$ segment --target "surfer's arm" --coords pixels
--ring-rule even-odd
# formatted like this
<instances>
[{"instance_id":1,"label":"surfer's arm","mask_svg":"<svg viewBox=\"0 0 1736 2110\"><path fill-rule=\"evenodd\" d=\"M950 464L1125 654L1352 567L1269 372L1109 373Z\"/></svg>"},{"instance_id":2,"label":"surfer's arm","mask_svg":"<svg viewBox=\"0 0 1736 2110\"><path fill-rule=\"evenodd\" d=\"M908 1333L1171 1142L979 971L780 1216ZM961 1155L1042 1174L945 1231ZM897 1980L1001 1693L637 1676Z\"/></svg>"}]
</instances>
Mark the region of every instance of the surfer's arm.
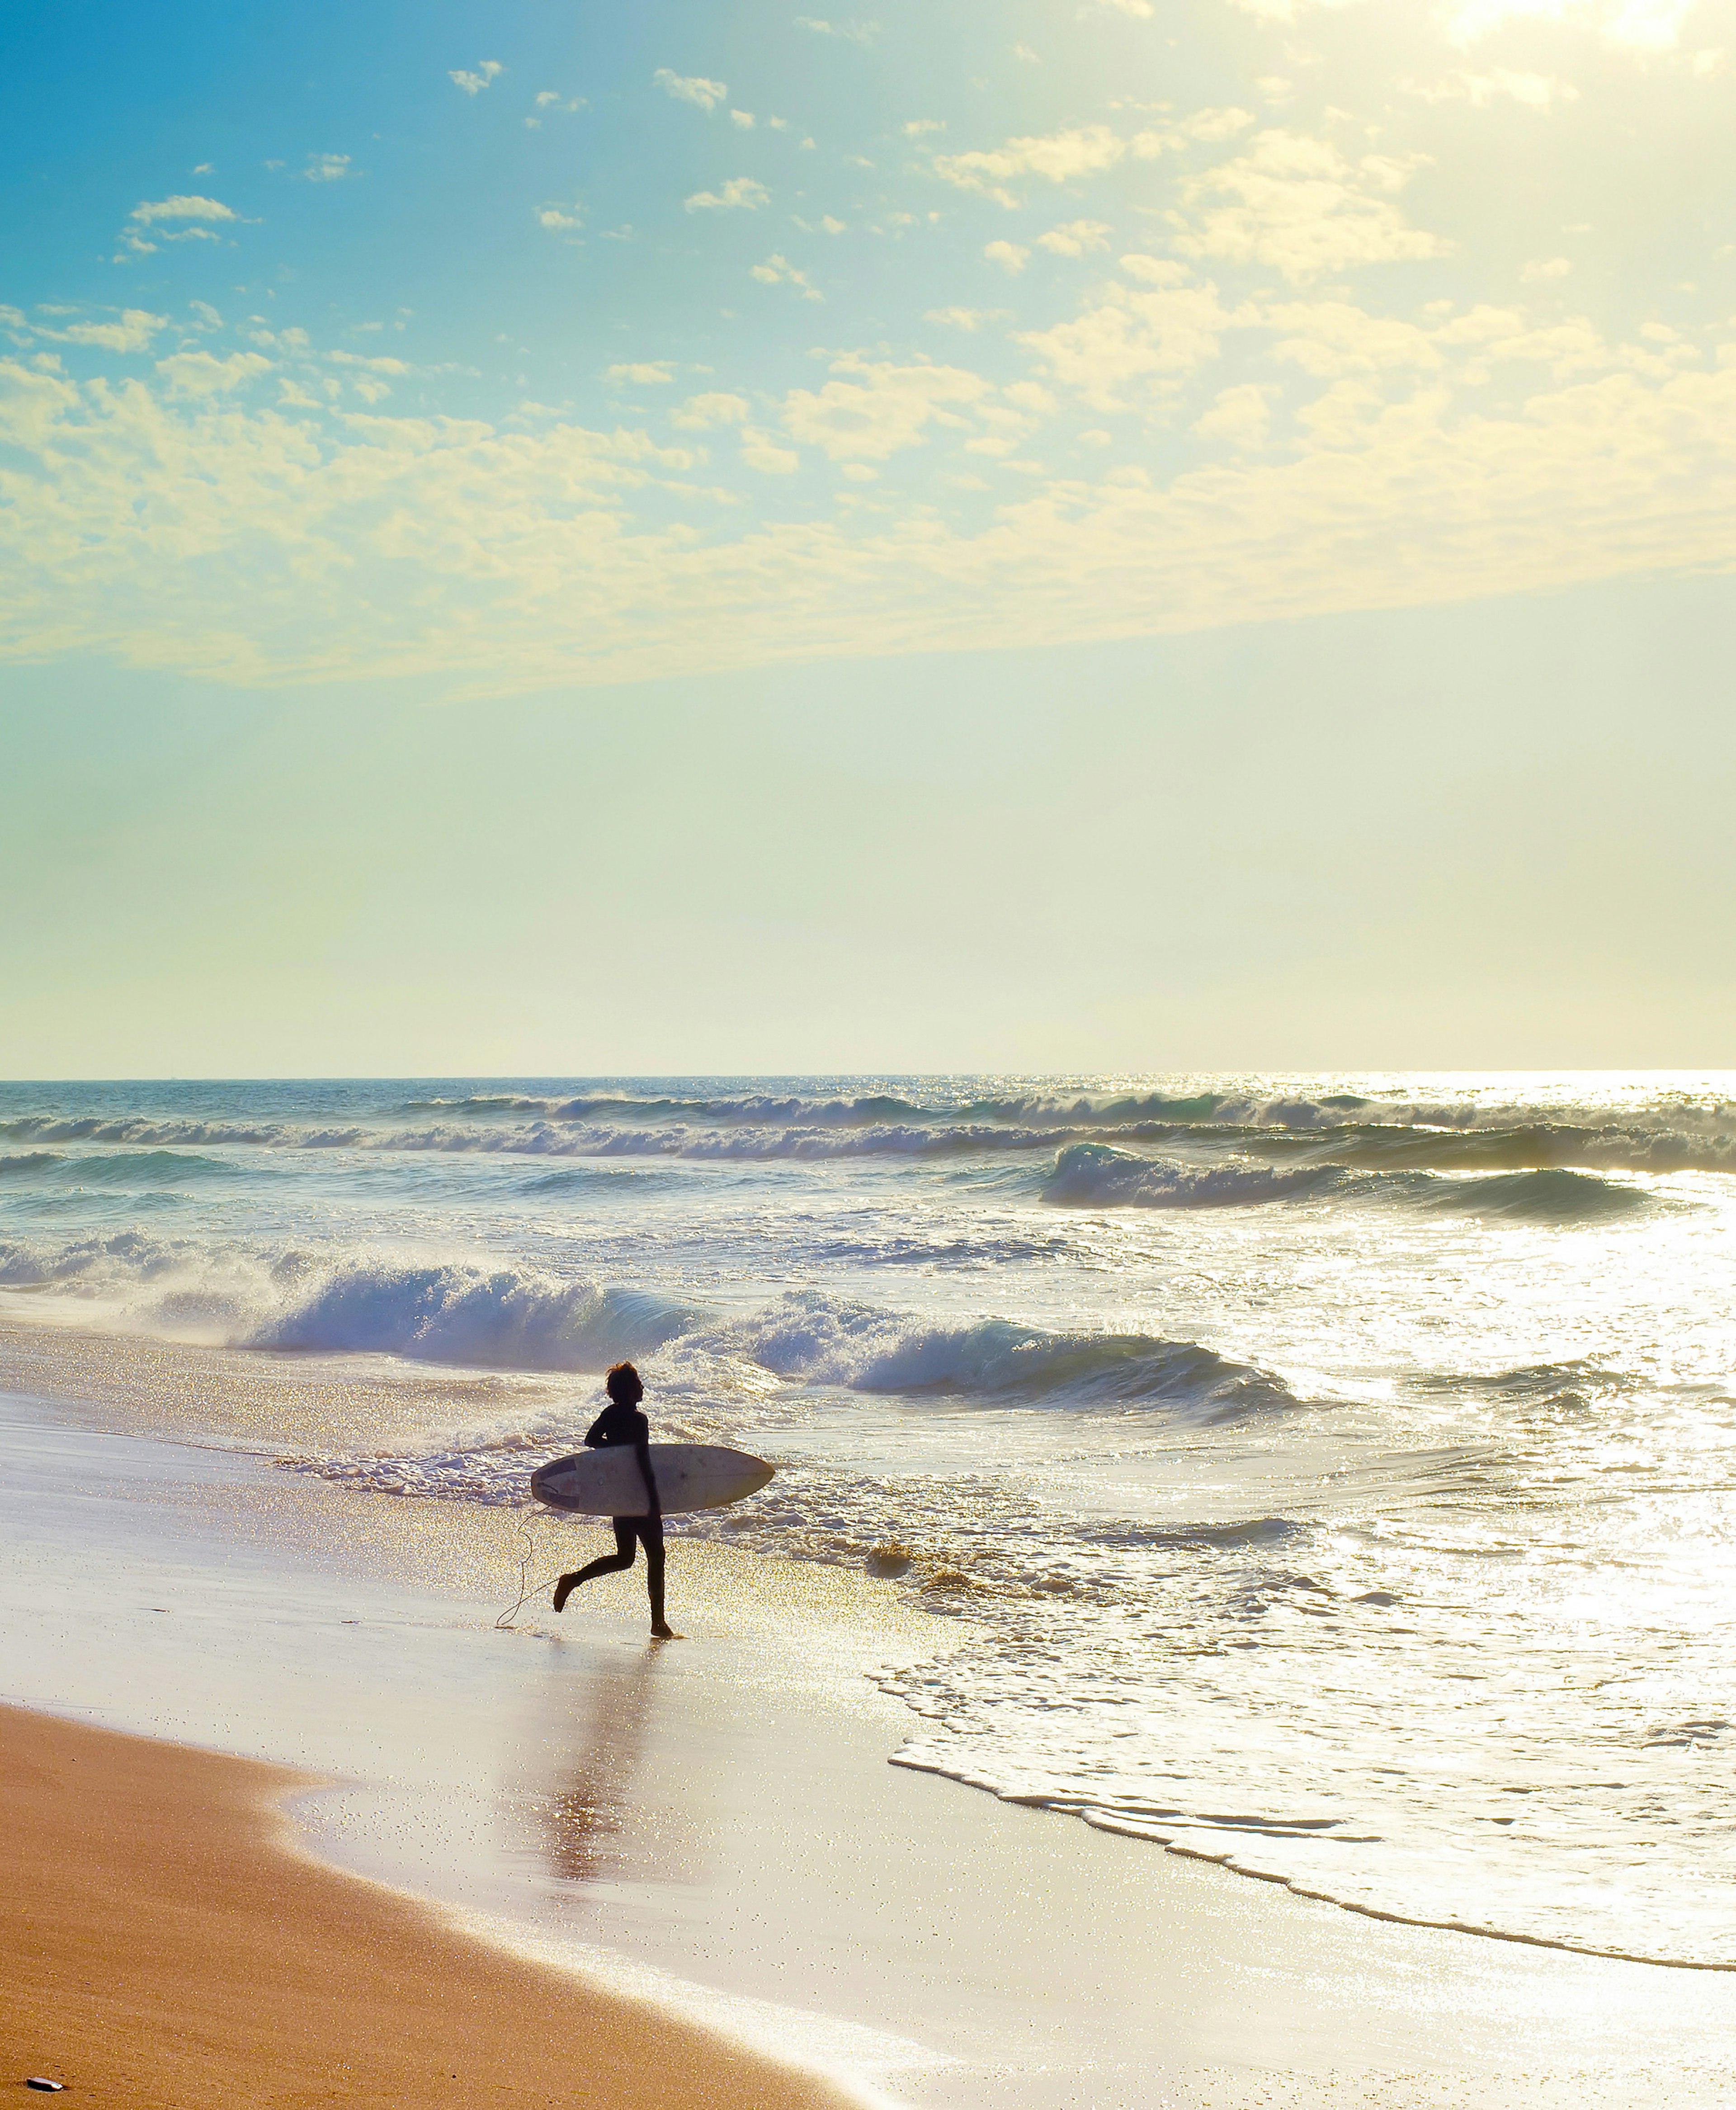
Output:
<instances>
[{"instance_id":1,"label":"surfer's arm","mask_svg":"<svg viewBox=\"0 0 1736 2110\"><path fill-rule=\"evenodd\" d=\"M660 1500L650 1459L648 1442L641 1439L634 1445L640 1470L649 1498L649 1517L661 1518Z\"/></svg>"}]
</instances>

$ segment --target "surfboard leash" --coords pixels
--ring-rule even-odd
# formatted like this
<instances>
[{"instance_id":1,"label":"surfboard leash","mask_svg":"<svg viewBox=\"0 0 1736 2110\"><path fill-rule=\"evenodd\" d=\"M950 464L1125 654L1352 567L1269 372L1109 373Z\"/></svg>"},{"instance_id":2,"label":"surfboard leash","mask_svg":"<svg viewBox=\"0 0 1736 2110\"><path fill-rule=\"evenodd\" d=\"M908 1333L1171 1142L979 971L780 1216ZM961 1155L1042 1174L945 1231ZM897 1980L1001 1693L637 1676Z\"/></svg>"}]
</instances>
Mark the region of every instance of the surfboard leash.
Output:
<instances>
[{"instance_id":1,"label":"surfboard leash","mask_svg":"<svg viewBox=\"0 0 1736 2110\"><path fill-rule=\"evenodd\" d=\"M527 1601L551 1587L563 1570L557 1570L534 1586L527 1580L536 1551L536 1528L535 1523L522 1521L518 1528L526 1546L519 1564L519 1594L511 1607L499 1615L494 1623L495 1631L512 1629L519 1611Z\"/></svg>"}]
</instances>

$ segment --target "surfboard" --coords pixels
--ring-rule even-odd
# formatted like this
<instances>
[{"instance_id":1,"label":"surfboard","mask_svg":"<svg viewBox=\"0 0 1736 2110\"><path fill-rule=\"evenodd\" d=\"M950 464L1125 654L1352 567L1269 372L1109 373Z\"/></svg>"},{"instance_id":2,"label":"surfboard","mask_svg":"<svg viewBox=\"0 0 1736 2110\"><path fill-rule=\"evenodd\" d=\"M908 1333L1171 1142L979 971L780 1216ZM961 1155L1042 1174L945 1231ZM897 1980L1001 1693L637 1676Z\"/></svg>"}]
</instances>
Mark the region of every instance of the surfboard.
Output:
<instances>
[{"instance_id":1,"label":"surfboard","mask_svg":"<svg viewBox=\"0 0 1736 2110\"><path fill-rule=\"evenodd\" d=\"M757 1491L773 1478L775 1468L757 1457L722 1446L652 1442L649 1450L662 1510L667 1513L724 1506ZM583 1451L552 1461L532 1471L530 1489L535 1500L554 1508L590 1515L641 1515L646 1513L646 1496L635 1448L627 1445Z\"/></svg>"}]
</instances>

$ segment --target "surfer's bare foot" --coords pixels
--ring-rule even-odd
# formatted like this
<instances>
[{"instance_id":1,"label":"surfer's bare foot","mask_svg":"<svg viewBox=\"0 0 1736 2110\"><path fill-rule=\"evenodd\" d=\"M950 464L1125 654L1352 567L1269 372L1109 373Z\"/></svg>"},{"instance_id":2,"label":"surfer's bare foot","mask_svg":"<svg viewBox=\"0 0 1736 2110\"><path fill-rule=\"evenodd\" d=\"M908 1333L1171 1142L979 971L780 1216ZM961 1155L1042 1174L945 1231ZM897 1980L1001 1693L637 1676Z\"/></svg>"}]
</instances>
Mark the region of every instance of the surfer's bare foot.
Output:
<instances>
[{"instance_id":1,"label":"surfer's bare foot","mask_svg":"<svg viewBox=\"0 0 1736 2110\"><path fill-rule=\"evenodd\" d=\"M563 1611L567 1598L578 1580L576 1573L562 1575L557 1582L553 1596L553 1610L558 1614Z\"/></svg>"},{"instance_id":2,"label":"surfer's bare foot","mask_svg":"<svg viewBox=\"0 0 1736 2110\"><path fill-rule=\"evenodd\" d=\"M666 1621L653 1623L651 1630L653 1637L662 1640L676 1640L685 1638L669 1626Z\"/></svg>"}]
</instances>

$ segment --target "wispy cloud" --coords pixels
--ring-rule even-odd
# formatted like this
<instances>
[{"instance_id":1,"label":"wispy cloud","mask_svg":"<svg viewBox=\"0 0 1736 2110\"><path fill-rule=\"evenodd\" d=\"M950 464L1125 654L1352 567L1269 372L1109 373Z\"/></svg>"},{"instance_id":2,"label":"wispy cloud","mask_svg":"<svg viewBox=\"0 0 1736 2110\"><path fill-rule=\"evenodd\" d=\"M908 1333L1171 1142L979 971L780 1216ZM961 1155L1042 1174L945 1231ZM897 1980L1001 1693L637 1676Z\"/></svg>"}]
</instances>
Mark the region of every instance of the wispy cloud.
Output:
<instances>
[{"instance_id":1,"label":"wispy cloud","mask_svg":"<svg viewBox=\"0 0 1736 2110\"><path fill-rule=\"evenodd\" d=\"M141 201L129 214L130 220L142 225L155 225L167 222L188 221L232 222L239 217L228 205L204 196L177 194L156 201Z\"/></svg>"},{"instance_id":2,"label":"wispy cloud","mask_svg":"<svg viewBox=\"0 0 1736 2110\"><path fill-rule=\"evenodd\" d=\"M680 76L667 68L659 68L653 75L653 84L676 100L683 101L708 112L723 103L728 96L727 84L702 76Z\"/></svg>"},{"instance_id":3,"label":"wispy cloud","mask_svg":"<svg viewBox=\"0 0 1736 2110\"><path fill-rule=\"evenodd\" d=\"M1245 155L1203 172L1183 185L1185 211L1171 211L1177 247L1187 255L1268 265L1294 283L1329 270L1441 256L1449 246L1432 232L1410 225L1393 200L1413 174L1416 162L1372 155L1353 162L1329 140L1275 129L1259 135Z\"/></svg>"},{"instance_id":4,"label":"wispy cloud","mask_svg":"<svg viewBox=\"0 0 1736 2110\"><path fill-rule=\"evenodd\" d=\"M851 354L832 363L835 378L816 391L794 390L786 397L784 410L784 428L799 442L817 446L835 463L849 460L884 460L895 453L924 444L929 425L954 407L975 404L989 392L991 384L974 373L949 366L878 362Z\"/></svg>"},{"instance_id":5,"label":"wispy cloud","mask_svg":"<svg viewBox=\"0 0 1736 2110\"><path fill-rule=\"evenodd\" d=\"M1578 102L1580 92L1574 84L1551 76L1494 67L1484 74L1455 69L1432 82L1403 78L1398 84L1401 91L1431 104L1462 100L1478 108L1485 108L1500 99L1509 100L1522 106L1547 113L1558 102Z\"/></svg>"},{"instance_id":6,"label":"wispy cloud","mask_svg":"<svg viewBox=\"0 0 1736 2110\"><path fill-rule=\"evenodd\" d=\"M943 328L953 328L974 333L988 323L1010 319L1010 311L1001 309L984 309L961 306L926 310L924 319Z\"/></svg>"},{"instance_id":7,"label":"wispy cloud","mask_svg":"<svg viewBox=\"0 0 1736 2110\"><path fill-rule=\"evenodd\" d=\"M271 369L273 362L259 353L238 351L222 359L201 351L173 355L156 362L156 369L173 392L181 395L203 396L233 391Z\"/></svg>"},{"instance_id":8,"label":"wispy cloud","mask_svg":"<svg viewBox=\"0 0 1736 2110\"><path fill-rule=\"evenodd\" d=\"M1111 229L1106 223L1088 220L1079 220L1055 228L1037 237L1038 245L1055 255L1077 257L1107 250Z\"/></svg>"},{"instance_id":9,"label":"wispy cloud","mask_svg":"<svg viewBox=\"0 0 1736 2110\"><path fill-rule=\"evenodd\" d=\"M701 191L690 195L684 201L687 211L734 209L758 210L768 203L771 194L766 187L753 179L744 176L726 180L717 192Z\"/></svg>"},{"instance_id":10,"label":"wispy cloud","mask_svg":"<svg viewBox=\"0 0 1736 2110\"><path fill-rule=\"evenodd\" d=\"M1127 140L1103 124L1093 124L1047 134L1017 137L997 148L934 157L934 172L956 187L988 196L1010 209L1019 202L1010 186L1022 178L1034 176L1056 184L1070 183L1111 169L1130 153L1139 158L1155 158L1166 143L1156 134L1146 131Z\"/></svg>"},{"instance_id":11,"label":"wispy cloud","mask_svg":"<svg viewBox=\"0 0 1736 2110\"><path fill-rule=\"evenodd\" d=\"M354 174L350 156L346 154L324 153L310 155L307 165L300 173L305 180L321 183L341 180Z\"/></svg>"},{"instance_id":12,"label":"wispy cloud","mask_svg":"<svg viewBox=\"0 0 1736 2110\"><path fill-rule=\"evenodd\" d=\"M606 368L604 378L611 385L659 386L670 384L673 378L673 363L665 361L618 363Z\"/></svg>"},{"instance_id":13,"label":"wispy cloud","mask_svg":"<svg viewBox=\"0 0 1736 2110\"><path fill-rule=\"evenodd\" d=\"M167 318L138 309L125 309L117 321L98 322L74 321L57 328L38 324L34 326L34 334L51 341L98 347L120 353L134 353L147 351L155 336L169 325Z\"/></svg>"},{"instance_id":14,"label":"wispy cloud","mask_svg":"<svg viewBox=\"0 0 1736 2110\"><path fill-rule=\"evenodd\" d=\"M800 468L800 455L794 450L780 445L771 435L757 427L744 426L739 456L745 465L764 475L785 475L793 473Z\"/></svg>"},{"instance_id":15,"label":"wispy cloud","mask_svg":"<svg viewBox=\"0 0 1736 2110\"><path fill-rule=\"evenodd\" d=\"M842 20L799 16L794 18L796 26L816 34L845 40L866 47L882 33L882 25L877 21L861 20Z\"/></svg>"},{"instance_id":16,"label":"wispy cloud","mask_svg":"<svg viewBox=\"0 0 1736 2110\"><path fill-rule=\"evenodd\" d=\"M449 77L467 96L474 97L487 88L504 69L501 62L488 59L480 62L475 70L460 69L450 71Z\"/></svg>"},{"instance_id":17,"label":"wispy cloud","mask_svg":"<svg viewBox=\"0 0 1736 2110\"><path fill-rule=\"evenodd\" d=\"M800 289L805 299L821 301L825 297L811 283L806 274L794 266L783 255L775 253L762 263L752 266L750 274L757 282L766 284L786 283Z\"/></svg>"},{"instance_id":18,"label":"wispy cloud","mask_svg":"<svg viewBox=\"0 0 1736 2110\"><path fill-rule=\"evenodd\" d=\"M691 396L671 414L671 422L679 428L689 430L707 430L718 426L744 423L748 419L751 406L746 396L727 392L709 392Z\"/></svg>"}]
</instances>

